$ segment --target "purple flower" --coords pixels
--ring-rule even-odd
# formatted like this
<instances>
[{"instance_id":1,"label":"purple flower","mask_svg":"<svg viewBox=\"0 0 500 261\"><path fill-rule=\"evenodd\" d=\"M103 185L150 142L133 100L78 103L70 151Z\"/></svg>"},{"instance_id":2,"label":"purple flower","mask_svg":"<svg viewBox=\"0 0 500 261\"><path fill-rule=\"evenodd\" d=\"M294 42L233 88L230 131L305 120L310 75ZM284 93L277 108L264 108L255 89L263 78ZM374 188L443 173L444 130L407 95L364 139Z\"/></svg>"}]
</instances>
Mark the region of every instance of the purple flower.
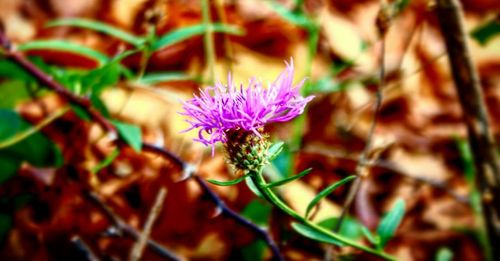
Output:
<instances>
[{"instance_id":1,"label":"purple flower","mask_svg":"<svg viewBox=\"0 0 500 261\"><path fill-rule=\"evenodd\" d=\"M197 141L207 145L213 145L219 141L225 143L227 139L227 131L240 129L253 132L260 137L259 129L269 123L289 121L302 113L307 103L312 100L314 96L302 97L299 92L304 80L294 86L292 81L294 72L293 59L284 71L266 88L262 83L254 78L250 79L248 87L244 88L242 84L238 87L232 80L229 74L227 86L221 83L200 90L200 94L189 100L184 102L182 115L189 116L186 120L192 126L186 130L199 129Z\"/></svg>"}]
</instances>

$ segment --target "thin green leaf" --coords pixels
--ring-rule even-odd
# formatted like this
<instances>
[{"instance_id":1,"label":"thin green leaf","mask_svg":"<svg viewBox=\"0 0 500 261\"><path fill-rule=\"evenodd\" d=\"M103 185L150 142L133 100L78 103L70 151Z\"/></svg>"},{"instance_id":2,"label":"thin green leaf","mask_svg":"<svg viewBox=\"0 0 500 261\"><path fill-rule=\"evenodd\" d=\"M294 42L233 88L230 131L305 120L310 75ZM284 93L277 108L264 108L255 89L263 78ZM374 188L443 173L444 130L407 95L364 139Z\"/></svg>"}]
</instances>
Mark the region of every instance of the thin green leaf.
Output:
<instances>
[{"instance_id":1,"label":"thin green leaf","mask_svg":"<svg viewBox=\"0 0 500 261\"><path fill-rule=\"evenodd\" d=\"M344 244L333 238L327 235L317 231L307 226L300 223L293 222L291 225L292 227L295 231L303 236L320 242L332 244L339 246L344 246Z\"/></svg>"},{"instance_id":2,"label":"thin green leaf","mask_svg":"<svg viewBox=\"0 0 500 261\"><path fill-rule=\"evenodd\" d=\"M313 199L308 205L306 211L305 217L307 218L308 217L310 212L319 202L322 199L339 187L352 180L356 178L356 176L355 175L351 175L329 186L316 195Z\"/></svg>"},{"instance_id":3,"label":"thin green leaf","mask_svg":"<svg viewBox=\"0 0 500 261\"><path fill-rule=\"evenodd\" d=\"M252 180L251 177L246 177L245 180L246 184L251 191L257 196L263 198L263 196Z\"/></svg>"},{"instance_id":4,"label":"thin green leaf","mask_svg":"<svg viewBox=\"0 0 500 261\"><path fill-rule=\"evenodd\" d=\"M248 174L247 174L233 180L227 181L219 181L211 179L207 179L207 181L213 184L220 186L229 186L237 184L241 182L247 177L248 177Z\"/></svg>"},{"instance_id":5,"label":"thin green leaf","mask_svg":"<svg viewBox=\"0 0 500 261\"><path fill-rule=\"evenodd\" d=\"M309 168L305 170L296 175L290 177L274 182L267 184L267 187L271 188L274 187L280 186L301 178L308 174L312 171L312 168Z\"/></svg>"},{"instance_id":6,"label":"thin green leaf","mask_svg":"<svg viewBox=\"0 0 500 261\"><path fill-rule=\"evenodd\" d=\"M361 230L366 239L368 239L369 242L376 246L378 246L380 242L377 239L371 232L367 227L363 226L361 226Z\"/></svg>"},{"instance_id":7,"label":"thin green leaf","mask_svg":"<svg viewBox=\"0 0 500 261\"><path fill-rule=\"evenodd\" d=\"M63 26L70 26L83 28L92 30L107 34L122 40L135 46L139 46L144 44L145 40L139 37L111 25L97 21L85 19L77 18L72 18L68 19L64 19L52 21L46 24L46 27Z\"/></svg>"},{"instance_id":8,"label":"thin green leaf","mask_svg":"<svg viewBox=\"0 0 500 261\"><path fill-rule=\"evenodd\" d=\"M283 150L284 142L280 141L281 142L277 142L273 144L272 144L268 151L269 157L268 155L268 160L271 161L275 159L281 152Z\"/></svg>"},{"instance_id":9,"label":"thin green leaf","mask_svg":"<svg viewBox=\"0 0 500 261\"><path fill-rule=\"evenodd\" d=\"M152 48L154 50L158 50L170 45L174 44L192 37L198 35L204 34L207 30L211 30L214 32L230 34L235 35L243 35L244 31L240 27L232 25L217 23L213 24L199 24L191 26L181 28L168 33L159 38L153 45Z\"/></svg>"},{"instance_id":10,"label":"thin green leaf","mask_svg":"<svg viewBox=\"0 0 500 261\"><path fill-rule=\"evenodd\" d=\"M144 75L141 79L138 80L138 83L148 85L153 85L157 83L163 82L176 81L191 80L195 80L195 78L186 74L182 72L165 72L161 73L152 73Z\"/></svg>"},{"instance_id":11,"label":"thin green leaf","mask_svg":"<svg viewBox=\"0 0 500 261\"><path fill-rule=\"evenodd\" d=\"M120 152L121 151L117 148L115 148L106 158L91 169L91 173L96 173L100 171L102 169L108 166L119 156Z\"/></svg>"},{"instance_id":12,"label":"thin green leaf","mask_svg":"<svg viewBox=\"0 0 500 261\"><path fill-rule=\"evenodd\" d=\"M25 43L18 46L18 50L22 51L35 50L41 50L45 49L52 50L69 52L87 57L96 61L101 65L105 64L109 59L106 55L102 53L92 49L72 42L60 40L38 40Z\"/></svg>"},{"instance_id":13,"label":"thin green leaf","mask_svg":"<svg viewBox=\"0 0 500 261\"><path fill-rule=\"evenodd\" d=\"M363 226L357 220L349 216L345 216L342 223L340 228L337 233L342 236L351 239L356 240L360 238L361 238L362 234L361 227ZM337 217L331 217L333 218L328 218L318 223L316 223L320 226L332 231L334 230L338 222L339 218Z\"/></svg>"},{"instance_id":14,"label":"thin green leaf","mask_svg":"<svg viewBox=\"0 0 500 261\"><path fill-rule=\"evenodd\" d=\"M17 113L12 111L12 112L18 119L14 120L21 122L20 126L14 136L4 137L7 139L3 139L2 144L7 145L0 149L0 155L8 155L12 160L21 161L26 161L33 165L38 167L59 166L62 164L63 159L60 151L54 143L41 133L36 131L32 133L33 126L21 118ZM18 133L23 133L27 130L31 131L28 135L17 140ZM0 126L6 123L4 122L0 122ZM0 111L9 111L1 109ZM13 124L14 121L10 120ZM16 142L12 142L13 139Z\"/></svg>"},{"instance_id":15,"label":"thin green leaf","mask_svg":"<svg viewBox=\"0 0 500 261\"><path fill-rule=\"evenodd\" d=\"M494 19L491 20L481 25L476 28L471 32L471 36L476 40L482 45L486 45L489 41L495 37L500 36L500 20Z\"/></svg>"},{"instance_id":16,"label":"thin green leaf","mask_svg":"<svg viewBox=\"0 0 500 261\"><path fill-rule=\"evenodd\" d=\"M271 4L271 8L279 15L284 19L293 24L307 29L314 28L315 26L314 22L310 19L302 12L297 10L293 11L288 9L284 6L276 1L272 1Z\"/></svg>"},{"instance_id":17,"label":"thin green leaf","mask_svg":"<svg viewBox=\"0 0 500 261\"><path fill-rule=\"evenodd\" d=\"M403 199L398 199L391 209L382 219L377 229L377 233L380 238L380 243L379 245L382 249L387 243L394 235L397 228L401 222L403 218L405 210L405 203Z\"/></svg>"},{"instance_id":18,"label":"thin green leaf","mask_svg":"<svg viewBox=\"0 0 500 261\"><path fill-rule=\"evenodd\" d=\"M130 124L118 121L119 120L112 120L112 122L115 126L116 127L119 134L135 151L140 152L142 147L142 136L141 129L137 126Z\"/></svg>"},{"instance_id":19,"label":"thin green leaf","mask_svg":"<svg viewBox=\"0 0 500 261\"><path fill-rule=\"evenodd\" d=\"M439 249L435 257L435 260L438 261L449 261L453 260L454 253L453 255L453 253L449 248L443 247Z\"/></svg>"},{"instance_id":20,"label":"thin green leaf","mask_svg":"<svg viewBox=\"0 0 500 261\"><path fill-rule=\"evenodd\" d=\"M8 180L16 174L22 162L21 160L15 157L13 157L7 153L4 153L0 152L0 184Z\"/></svg>"},{"instance_id":21,"label":"thin green leaf","mask_svg":"<svg viewBox=\"0 0 500 261\"><path fill-rule=\"evenodd\" d=\"M0 149L8 147L20 142L25 139L41 130L41 129L49 124L58 118L62 116L68 111L70 110L70 107L65 107L53 113L41 121L36 125L24 129L16 133L12 136L7 139L0 141ZM18 129L20 128L21 120L19 119L15 121L13 117L10 122L14 123L19 125ZM1 118L0 121L4 121ZM0 112L5 112L4 110Z\"/></svg>"}]
</instances>

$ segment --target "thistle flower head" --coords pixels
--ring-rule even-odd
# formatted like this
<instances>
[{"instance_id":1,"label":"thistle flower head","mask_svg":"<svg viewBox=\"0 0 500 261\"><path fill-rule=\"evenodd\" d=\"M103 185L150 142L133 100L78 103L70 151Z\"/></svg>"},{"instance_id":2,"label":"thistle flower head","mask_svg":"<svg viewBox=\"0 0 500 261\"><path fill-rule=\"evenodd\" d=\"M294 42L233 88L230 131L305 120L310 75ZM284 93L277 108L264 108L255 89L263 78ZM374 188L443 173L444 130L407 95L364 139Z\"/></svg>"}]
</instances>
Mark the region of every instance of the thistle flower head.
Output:
<instances>
[{"instance_id":1,"label":"thistle flower head","mask_svg":"<svg viewBox=\"0 0 500 261\"><path fill-rule=\"evenodd\" d=\"M262 83L254 78L250 79L248 87L236 86L229 74L227 84L218 83L201 91L193 98L184 102L182 115L189 116L186 120L192 126L187 130L198 129L198 136L195 140L207 145L213 145L217 142L227 143L227 131L238 129L252 132L260 137L259 129L264 127L267 123L289 121L302 113L305 106L313 97L302 97L298 91L304 81L293 86L293 80L294 68L292 60L283 72L266 88Z\"/></svg>"}]
</instances>

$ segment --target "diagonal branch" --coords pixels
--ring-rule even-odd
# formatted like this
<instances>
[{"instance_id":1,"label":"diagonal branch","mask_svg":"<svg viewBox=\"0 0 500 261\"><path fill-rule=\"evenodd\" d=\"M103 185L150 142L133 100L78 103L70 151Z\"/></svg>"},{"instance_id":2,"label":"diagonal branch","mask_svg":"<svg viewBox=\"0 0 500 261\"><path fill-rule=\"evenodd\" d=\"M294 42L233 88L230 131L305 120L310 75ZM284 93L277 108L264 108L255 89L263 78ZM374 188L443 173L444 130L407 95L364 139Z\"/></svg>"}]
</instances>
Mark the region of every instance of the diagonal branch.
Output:
<instances>
[{"instance_id":1,"label":"diagonal branch","mask_svg":"<svg viewBox=\"0 0 500 261\"><path fill-rule=\"evenodd\" d=\"M125 146L126 142L118 135L115 128L105 117L92 107L89 99L75 95L62 85L52 79L52 77L41 70L21 53L14 50L10 42L5 35L4 31L0 30L0 47L4 49L4 54L10 59L18 64L33 76L45 87L55 92L71 103L80 107L88 113L94 121L100 125L103 129L118 139L115 141L118 146ZM194 169L172 152L144 142L142 151L154 153L161 156L177 165L183 172L187 172L197 183L222 212L226 216L234 220L239 224L254 232L255 234L263 239L271 249L275 260L284 260L277 245L267 231L254 224L227 206L221 198L214 192L210 188L202 179L194 174ZM90 198L100 205L103 210L114 223L125 232L136 239L139 237L139 232L114 215L111 209L104 204L97 195L90 192ZM161 255L175 260L179 260L176 256L170 253L164 248L153 240L149 239L147 245L158 253L165 252Z\"/></svg>"}]
</instances>

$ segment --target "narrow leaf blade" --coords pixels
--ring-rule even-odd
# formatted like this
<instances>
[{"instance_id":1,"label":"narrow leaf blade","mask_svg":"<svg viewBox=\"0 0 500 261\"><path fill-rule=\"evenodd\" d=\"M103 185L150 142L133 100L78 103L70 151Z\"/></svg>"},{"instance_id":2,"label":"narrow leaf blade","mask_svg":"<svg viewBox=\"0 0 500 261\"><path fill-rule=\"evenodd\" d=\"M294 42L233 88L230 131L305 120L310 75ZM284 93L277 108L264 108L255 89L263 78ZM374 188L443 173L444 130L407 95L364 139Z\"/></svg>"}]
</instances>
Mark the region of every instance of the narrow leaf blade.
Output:
<instances>
[{"instance_id":1,"label":"narrow leaf blade","mask_svg":"<svg viewBox=\"0 0 500 261\"><path fill-rule=\"evenodd\" d=\"M270 183L266 186L270 188L279 186L284 185L293 181L301 178L305 176L311 172L313 168L309 168L305 170L296 175L290 177L285 179Z\"/></svg>"},{"instance_id":2,"label":"narrow leaf blade","mask_svg":"<svg viewBox=\"0 0 500 261\"><path fill-rule=\"evenodd\" d=\"M367 227L363 226L361 226L361 230L363 234L368 241L374 245L379 245L379 241L378 241Z\"/></svg>"},{"instance_id":3,"label":"narrow leaf blade","mask_svg":"<svg viewBox=\"0 0 500 261\"><path fill-rule=\"evenodd\" d=\"M284 142L280 142L282 141L272 144L268 151L269 156L268 159L270 161L274 160L281 152L283 149Z\"/></svg>"},{"instance_id":4,"label":"narrow leaf blade","mask_svg":"<svg viewBox=\"0 0 500 261\"><path fill-rule=\"evenodd\" d=\"M46 24L46 27L63 26L70 26L83 28L92 30L107 34L122 40L133 45L138 46L144 43L144 39L143 39L111 25L97 21L87 19L75 18L69 19L63 19L52 21Z\"/></svg>"},{"instance_id":5,"label":"narrow leaf blade","mask_svg":"<svg viewBox=\"0 0 500 261\"><path fill-rule=\"evenodd\" d=\"M92 49L72 42L60 40L38 40L25 43L18 46L18 50L22 51L35 50L41 50L45 49L50 50L63 51L81 55L96 61L101 65L105 64L109 59L106 55L102 53Z\"/></svg>"},{"instance_id":6,"label":"narrow leaf blade","mask_svg":"<svg viewBox=\"0 0 500 261\"><path fill-rule=\"evenodd\" d=\"M107 156L104 160L99 163L93 168L92 167L91 173L96 173L100 171L102 169L108 166L119 156L120 152L121 151L117 148Z\"/></svg>"},{"instance_id":7,"label":"narrow leaf blade","mask_svg":"<svg viewBox=\"0 0 500 261\"><path fill-rule=\"evenodd\" d=\"M207 181L215 185L222 186L229 186L237 184L243 181L248 175L243 175L245 176L242 176L233 180L227 181L219 181L211 179L207 179Z\"/></svg>"},{"instance_id":8,"label":"narrow leaf blade","mask_svg":"<svg viewBox=\"0 0 500 261\"><path fill-rule=\"evenodd\" d=\"M263 196L252 180L251 177L246 177L245 180L246 184L251 191L257 196L263 198Z\"/></svg>"},{"instance_id":9,"label":"narrow leaf blade","mask_svg":"<svg viewBox=\"0 0 500 261\"><path fill-rule=\"evenodd\" d=\"M325 234L315 230L307 226L300 223L293 222L291 225L292 227L295 231L303 236L320 242L333 244L339 246L344 246L344 244L333 238Z\"/></svg>"},{"instance_id":10,"label":"narrow leaf blade","mask_svg":"<svg viewBox=\"0 0 500 261\"><path fill-rule=\"evenodd\" d=\"M181 28L168 33L159 38L153 45L152 48L154 50L158 50L170 45L174 44L192 37L197 35L201 35L210 29L214 32L230 34L235 35L243 35L244 31L239 27L232 25L217 23L213 24L199 24L191 26Z\"/></svg>"},{"instance_id":11,"label":"narrow leaf blade","mask_svg":"<svg viewBox=\"0 0 500 261\"><path fill-rule=\"evenodd\" d=\"M377 229L377 233L380 238L380 247L384 247L387 243L394 235L397 228L401 222L403 218L405 210L405 203L403 199L398 199L391 209L382 219Z\"/></svg>"},{"instance_id":12,"label":"narrow leaf blade","mask_svg":"<svg viewBox=\"0 0 500 261\"><path fill-rule=\"evenodd\" d=\"M339 187L352 180L356 178L356 176L355 175L351 175L329 186L316 195L307 207L305 216L306 218L308 217L310 212L319 202L322 199Z\"/></svg>"}]
</instances>

